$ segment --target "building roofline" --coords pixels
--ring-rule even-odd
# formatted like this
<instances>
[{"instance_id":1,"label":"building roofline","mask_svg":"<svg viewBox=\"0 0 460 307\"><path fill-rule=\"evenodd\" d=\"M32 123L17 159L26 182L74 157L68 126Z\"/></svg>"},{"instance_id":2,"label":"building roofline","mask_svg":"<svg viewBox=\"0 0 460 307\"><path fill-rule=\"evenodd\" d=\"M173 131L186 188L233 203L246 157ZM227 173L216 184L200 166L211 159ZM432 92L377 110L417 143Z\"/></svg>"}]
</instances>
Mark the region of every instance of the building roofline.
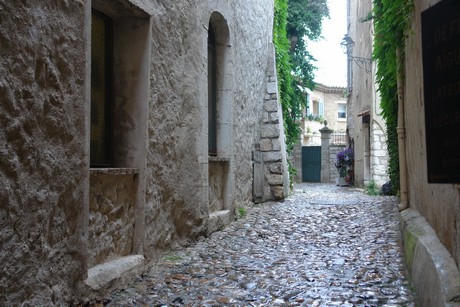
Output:
<instances>
[{"instance_id":1,"label":"building roofline","mask_svg":"<svg viewBox=\"0 0 460 307\"><path fill-rule=\"evenodd\" d=\"M345 87L335 86L329 86L319 83L315 83L315 89L313 90L316 90L327 93L342 93L344 92L346 88Z\"/></svg>"}]
</instances>

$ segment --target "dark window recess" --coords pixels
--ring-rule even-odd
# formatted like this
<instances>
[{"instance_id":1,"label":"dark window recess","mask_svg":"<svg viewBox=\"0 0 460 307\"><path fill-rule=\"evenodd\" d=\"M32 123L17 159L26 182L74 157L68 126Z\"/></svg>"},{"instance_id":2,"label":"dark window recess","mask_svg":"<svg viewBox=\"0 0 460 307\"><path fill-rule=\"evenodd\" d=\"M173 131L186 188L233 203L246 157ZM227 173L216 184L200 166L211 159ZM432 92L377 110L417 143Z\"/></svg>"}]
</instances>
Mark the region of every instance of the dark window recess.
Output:
<instances>
[{"instance_id":1,"label":"dark window recess","mask_svg":"<svg viewBox=\"0 0 460 307\"><path fill-rule=\"evenodd\" d=\"M217 67L216 58L216 45L214 32L211 24L209 25L208 40L208 151L209 155L213 156L217 156L217 110L216 112L217 104L217 90L216 65Z\"/></svg>"},{"instance_id":2,"label":"dark window recess","mask_svg":"<svg viewBox=\"0 0 460 307\"><path fill-rule=\"evenodd\" d=\"M341 119L346 119L346 106L344 105L340 105L339 103L338 108L338 118Z\"/></svg>"},{"instance_id":3,"label":"dark window recess","mask_svg":"<svg viewBox=\"0 0 460 307\"><path fill-rule=\"evenodd\" d=\"M113 165L112 117L113 115L112 106L112 75L113 51L112 22L108 17L99 12L92 10L91 40L91 121L90 144L90 163L92 167L108 167Z\"/></svg>"}]
</instances>

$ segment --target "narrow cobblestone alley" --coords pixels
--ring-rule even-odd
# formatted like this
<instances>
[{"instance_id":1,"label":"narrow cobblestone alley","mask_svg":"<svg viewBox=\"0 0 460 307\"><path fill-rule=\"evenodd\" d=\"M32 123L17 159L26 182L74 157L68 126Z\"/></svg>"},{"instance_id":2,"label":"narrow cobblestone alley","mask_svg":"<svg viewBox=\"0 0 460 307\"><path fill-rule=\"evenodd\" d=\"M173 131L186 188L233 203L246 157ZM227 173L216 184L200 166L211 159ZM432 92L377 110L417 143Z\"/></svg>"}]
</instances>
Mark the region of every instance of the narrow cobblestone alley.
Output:
<instances>
[{"instance_id":1,"label":"narrow cobblestone alley","mask_svg":"<svg viewBox=\"0 0 460 307\"><path fill-rule=\"evenodd\" d=\"M265 203L249 209L246 216L207 238L180 250L173 251L132 284L111 294L103 303L109 306L338 306L417 306L402 254L396 197L369 197L359 189L338 187L332 184L296 184L295 193L281 203Z\"/></svg>"}]
</instances>

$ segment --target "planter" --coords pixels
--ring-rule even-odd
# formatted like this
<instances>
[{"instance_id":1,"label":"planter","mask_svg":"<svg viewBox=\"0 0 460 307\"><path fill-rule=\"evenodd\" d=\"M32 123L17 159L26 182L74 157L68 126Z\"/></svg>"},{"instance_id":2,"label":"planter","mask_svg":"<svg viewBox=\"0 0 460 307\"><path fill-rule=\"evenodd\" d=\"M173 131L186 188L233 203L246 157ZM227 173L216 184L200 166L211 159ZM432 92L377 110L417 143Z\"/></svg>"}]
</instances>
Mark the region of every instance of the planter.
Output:
<instances>
[{"instance_id":1,"label":"planter","mask_svg":"<svg viewBox=\"0 0 460 307\"><path fill-rule=\"evenodd\" d=\"M348 186L348 183L346 181L344 177L340 177L336 178L336 185L339 186Z\"/></svg>"}]
</instances>

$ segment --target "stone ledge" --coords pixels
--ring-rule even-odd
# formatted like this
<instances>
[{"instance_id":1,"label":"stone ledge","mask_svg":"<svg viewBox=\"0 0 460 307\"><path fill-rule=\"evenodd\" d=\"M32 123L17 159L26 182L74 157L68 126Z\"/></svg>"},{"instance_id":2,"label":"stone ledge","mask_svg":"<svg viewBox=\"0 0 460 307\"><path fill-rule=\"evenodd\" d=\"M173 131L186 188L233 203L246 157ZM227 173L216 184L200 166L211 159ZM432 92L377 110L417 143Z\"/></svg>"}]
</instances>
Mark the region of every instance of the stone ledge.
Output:
<instances>
[{"instance_id":1,"label":"stone ledge","mask_svg":"<svg viewBox=\"0 0 460 307\"><path fill-rule=\"evenodd\" d=\"M123 257L116 260L101 264L93 267L88 270L88 276L86 280L85 279L85 284L89 286L94 290L98 290L102 288L111 282L115 280L120 278L124 273L129 271L144 264L144 257L141 255L132 255L130 256Z\"/></svg>"},{"instance_id":2,"label":"stone ledge","mask_svg":"<svg viewBox=\"0 0 460 307\"><path fill-rule=\"evenodd\" d=\"M210 213L208 222L207 233L209 235L212 233L222 229L227 225L230 224L230 211L228 210L220 210L222 211L217 211Z\"/></svg>"},{"instance_id":3,"label":"stone ledge","mask_svg":"<svg viewBox=\"0 0 460 307\"><path fill-rule=\"evenodd\" d=\"M219 157L213 156L209 156L209 160L207 161L212 162L229 162L230 160L230 158L226 157Z\"/></svg>"},{"instance_id":4,"label":"stone ledge","mask_svg":"<svg viewBox=\"0 0 460 307\"><path fill-rule=\"evenodd\" d=\"M139 169L135 168L90 168L90 175L130 175L137 174L139 173Z\"/></svg>"},{"instance_id":5,"label":"stone ledge","mask_svg":"<svg viewBox=\"0 0 460 307\"><path fill-rule=\"evenodd\" d=\"M417 210L411 209L402 210L400 217L401 221L401 229L404 240L404 246L406 261L411 274L412 280L420 300L420 306L460 306L460 274L454 260L448 251L439 240L434 231L424 218Z\"/></svg>"}]
</instances>

